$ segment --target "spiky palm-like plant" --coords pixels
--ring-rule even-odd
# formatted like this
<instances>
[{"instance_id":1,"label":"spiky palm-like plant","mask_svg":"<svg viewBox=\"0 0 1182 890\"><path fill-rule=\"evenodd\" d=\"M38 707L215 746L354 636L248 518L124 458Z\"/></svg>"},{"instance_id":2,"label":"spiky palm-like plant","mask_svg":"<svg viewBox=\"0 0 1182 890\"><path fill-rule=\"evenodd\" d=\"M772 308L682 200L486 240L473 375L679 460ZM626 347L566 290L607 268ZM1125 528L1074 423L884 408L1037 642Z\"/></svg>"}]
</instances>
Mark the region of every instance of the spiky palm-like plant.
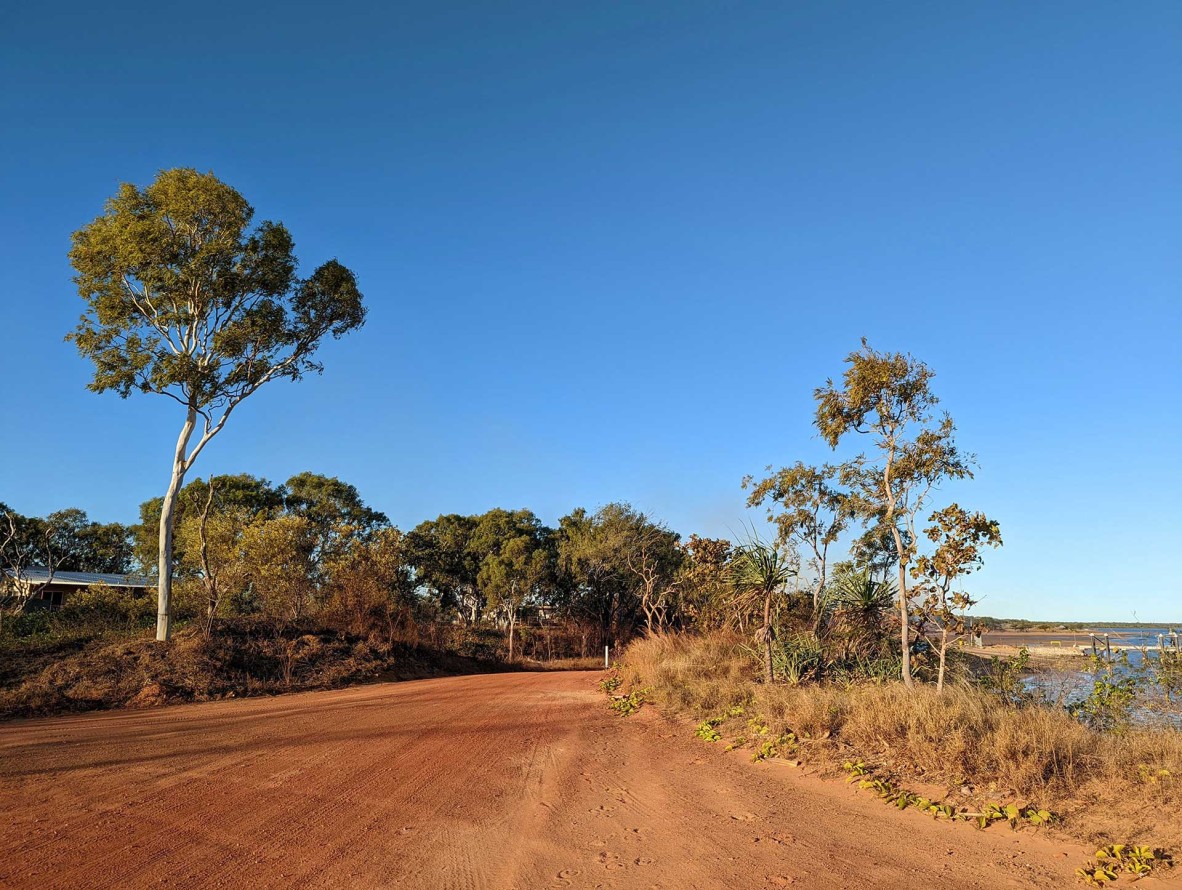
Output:
<instances>
[{"instance_id":1,"label":"spiky palm-like plant","mask_svg":"<svg viewBox=\"0 0 1182 890\"><path fill-rule=\"evenodd\" d=\"M763 645L765 656L765 680L770 684L773 680L773 631L772 618L776 599L785 595L789 580L796 575L796 568L790 554L753 536L748 543L740 547L732 561L732 580L735 590L737 603L746 607L762 607L762 625L755 635L756 642Z\"/></svg>"},{"instance_id":2,"label":"spiky palm-like plant","mask_svg":"<svg viewBox=\"0 0 1182 890\"><path fill-rule=\"evenodd\" d=\"M880 632L887 612L894 604L897 593L895 585L888 580L875 581L868 568L842 575L833 583L829 596L832 604L862 636L876 637Z\"/></svg>"}]
</instances>

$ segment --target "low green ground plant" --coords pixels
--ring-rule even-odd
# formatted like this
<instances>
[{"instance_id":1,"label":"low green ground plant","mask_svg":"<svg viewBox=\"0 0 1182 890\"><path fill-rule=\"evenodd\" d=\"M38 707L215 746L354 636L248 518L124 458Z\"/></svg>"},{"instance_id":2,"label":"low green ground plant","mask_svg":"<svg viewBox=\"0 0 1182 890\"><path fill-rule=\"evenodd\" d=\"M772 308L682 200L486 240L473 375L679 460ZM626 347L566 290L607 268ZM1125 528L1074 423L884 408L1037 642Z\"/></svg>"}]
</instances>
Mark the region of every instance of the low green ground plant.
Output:
<instances>
[{"instance_id":1,"label":"low green ground plant","mask_svg":"<svg viewBox=\"0 0 1182 890\"><path fill-rule=\"evenodd\" d=\"M1172 858L1162 850L1144 846L1125 844L1111 844L1097 850L1092 861L1076 869L1076 874L1086 883L1092 886L1103 886L1118 881L1123 874L1134 880L1146 877L1155 871L1172 866Z\"/></svg>"},{"instance_id":2,"label":"low green ground plant","mask_svg":"<svg viewBox=\"0 0 1182 890\"><path fill-rule=\"evenodd\" d=\"M971 821L979 828L985 828L996 822L1005 821L1014 829L1024 822L1037 827L1057 821L1057 816L1047 809L1033 805L986 803L977 812L945 802L931 799L904 789L890 777L876 777L863 760L844 762L843 767L847 774L847 781L856 783L859 788L873 791L879 798L901 809L914 808L932 815L937 818L942 817L954 820Z\"/></svg>"},{"instance_id":3,"label":"low green ground plant","mask_svg":"<svg viewBox=\"0 0 1182 890\"><path fill-rule=\"evenodd\" d=\"M708 718L700 723L697 728L695 734L700 739L710 742L716 742L721 740L722 736L716 727L723 722L723 718Z\"/></svg>"},{"instance_id":4,"label":"low green ground plant","mask_svg":"<svg viewBox=\"0 0 1182 890\"><path fill-rule=\"evenodd\" d=\"M651 690L645 689L635 689L626 694L612 695L608 706L621 716L629 716L637 712L648 701L647 697Z\"/></svg>"},{"instance_id":5,"label":"low green ground plant","mask_svg":"<svg viewBox=\"0 0 1182 890\"><path fill-rule=\"evenodd\" d=\"M601 691L610 694L615 692L622 684L622 679L617 673L601 680L599 684Z\"/></svg>"},{"instance_id":6,"label":"low green ground plant","mask_svg":"<svg viewBox=\"0 0 1182 890\"><path fill-rule=\"evenodd\" d=\"M793 733L788 732L780 734L770 739L765 739L759 742L751 758L754 763L774 758L785 758L789 755L795 753L798 749L797 739Z\"/></svg>"}]
</instances>

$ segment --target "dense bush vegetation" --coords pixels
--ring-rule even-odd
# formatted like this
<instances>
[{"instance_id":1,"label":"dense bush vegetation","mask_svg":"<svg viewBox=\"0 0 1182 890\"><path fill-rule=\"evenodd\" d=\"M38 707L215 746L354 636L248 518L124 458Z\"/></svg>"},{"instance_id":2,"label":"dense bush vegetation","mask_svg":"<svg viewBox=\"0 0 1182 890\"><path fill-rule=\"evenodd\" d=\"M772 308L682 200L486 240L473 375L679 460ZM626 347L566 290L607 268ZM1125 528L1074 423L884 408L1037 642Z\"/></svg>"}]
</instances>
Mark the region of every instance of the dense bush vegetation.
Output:
<instances>
[{"instance_id":1,"label":"dense bush vegetation","mask_svg":"<svg viewBox=\"0 0 1182 890\"><path fill-rule=\"evenodd\" d=\"M118 567L150 574L158 556L162 515L171 520L171 601L161 599L157 638L174 622L199 624L212 635L220 618L258 616L285 621L313 620L356 634L418 639L430 625L501 629L509 661L522 652L586 656L642 630L737 628L762 649L766 681L782 673L797 680L896 666L907 685L926 669L924 652L936 651L934 680L944 683L949 646L961 635L963 611L973 602L956 581L981 565L980 548L1001 543L996 523L953 504L931 513L929 527L916 531L921 511L942 479L968 477L972 461L957 450L950 419L934 417L929 368L909 356L876 352L866 346L849 356L843 381L817 390L817 428L835 448L851 430L873 429L875 451L819 468L798 462L752 484L750 504L766 506L779 534L773 544L754 539L739 545L693 536L687 540L628 504L609 504L594 512L576 509L548 528L529 510L494 509L479 515L442 515L404 533L364 502L356 488L342 481L305 471L278 485L248 474L193 480L167 502L159 497L140 506L141 523L124 531L88 524L77 510L32 520L3 509L8 532L0 544L7 576L18 577L29 565L97 567L97 551L118 553ZM115 590L97 590L73 599L55 625L130 631L150 617ZM857 523L864 527L847 560L833 565L830 551L844 532ZM788 611L805 607L808 617L790 639L776 639Z\"/></svg>"}]
</instances>

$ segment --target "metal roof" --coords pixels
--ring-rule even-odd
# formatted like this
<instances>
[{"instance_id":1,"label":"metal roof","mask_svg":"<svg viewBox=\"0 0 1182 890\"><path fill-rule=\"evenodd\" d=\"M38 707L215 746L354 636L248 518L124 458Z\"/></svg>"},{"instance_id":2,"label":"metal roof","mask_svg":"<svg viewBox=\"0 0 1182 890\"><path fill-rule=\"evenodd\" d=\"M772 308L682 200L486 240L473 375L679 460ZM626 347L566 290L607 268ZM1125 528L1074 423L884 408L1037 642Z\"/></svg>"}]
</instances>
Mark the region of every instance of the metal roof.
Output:
<instances>
[{"instance_id":1,"label":"metal roof","mask_svg":"<svg viewBox=\"0 0 1182 890\"><path fill-rule=\"evenodd\" d=\"M138 588L155 586L153 579L129 575L83 572L55 571L52 576L52 584L84 586L103 584L114 587L129 587ZM49 570L43 567L27 567L21 573L21 579L35 584L43 584L50 580ZM13 572L6 570L5 574L12 576Z\"/></svg>"}]
</instances>

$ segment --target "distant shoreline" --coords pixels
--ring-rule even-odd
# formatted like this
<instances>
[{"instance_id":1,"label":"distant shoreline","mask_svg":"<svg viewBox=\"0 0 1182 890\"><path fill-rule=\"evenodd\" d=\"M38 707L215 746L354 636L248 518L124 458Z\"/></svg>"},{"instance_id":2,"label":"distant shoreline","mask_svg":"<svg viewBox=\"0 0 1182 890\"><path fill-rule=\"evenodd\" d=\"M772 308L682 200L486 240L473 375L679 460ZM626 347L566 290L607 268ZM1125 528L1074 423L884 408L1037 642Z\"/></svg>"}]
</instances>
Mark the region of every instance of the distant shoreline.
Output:
<instances>
[{"instance_id":1,"label":"distant shoreline","mask_svg":"<svg viewBox=\"0 0 1182 890\"><path fill-rule=\"evenodd\" d=\"M1027 643L1046 645L1056 641L1066 644L1090 644L1093 635L1102 637L1106 632L1114 643L1127 635L1111 631L1118 625L1109 625L1106 629L1102 626L1094 630L1082 631L1003 630L987 630L982 634L985 645L997 644L1002 645L1021 645ZM1143 625L1127 626L1129 630L1144 628L1167 628L1171 625ZM1182 631L1182 623L1173 626L1177 631Z\"/></svg>"},{"instance_id":2,"label":"distant shoreline","mask_svg":"<svg viewBox=\"0 0 1182 890\"><path fill-rule=\"evenodd\" d=\"M1182 630L1182 617L1169 621L1075 621L1068 621L995 618L987 616L968 616L971 622L994 626L1000 629L992 632L1021 633L1033 632L1046 633L1062 633L1081 632L1085 633L1098 628L1128 628L1173 627Z\"/></svg>"},{"instance_id":3,"label":"distant shoreline","mask_svg":"<svg viewBox=\"0 0 1182 890\"><path fill-rule=\"evenodd\" d=\"M1156 649L1156 641L1146 641L1143 634L1118 632L1117 627L1131 631L1172 627L1168 624L1112 625L1104 626L1107 630L1085 631L999 630L993 631L986 630L982 635L982 646L965 646L970 651L983 655L1004 655L1015 654L1021 649L1027 649L1032 656L1042 657L1081 656L1090 648L1094 637L1099 640L1102 649L1105 634L1114 651L1122 649L1139 649L1144 645L1150 649ZM1174 624L1175 632L1182 632L1182 625Z\"/></svg>"}]
</instances>

